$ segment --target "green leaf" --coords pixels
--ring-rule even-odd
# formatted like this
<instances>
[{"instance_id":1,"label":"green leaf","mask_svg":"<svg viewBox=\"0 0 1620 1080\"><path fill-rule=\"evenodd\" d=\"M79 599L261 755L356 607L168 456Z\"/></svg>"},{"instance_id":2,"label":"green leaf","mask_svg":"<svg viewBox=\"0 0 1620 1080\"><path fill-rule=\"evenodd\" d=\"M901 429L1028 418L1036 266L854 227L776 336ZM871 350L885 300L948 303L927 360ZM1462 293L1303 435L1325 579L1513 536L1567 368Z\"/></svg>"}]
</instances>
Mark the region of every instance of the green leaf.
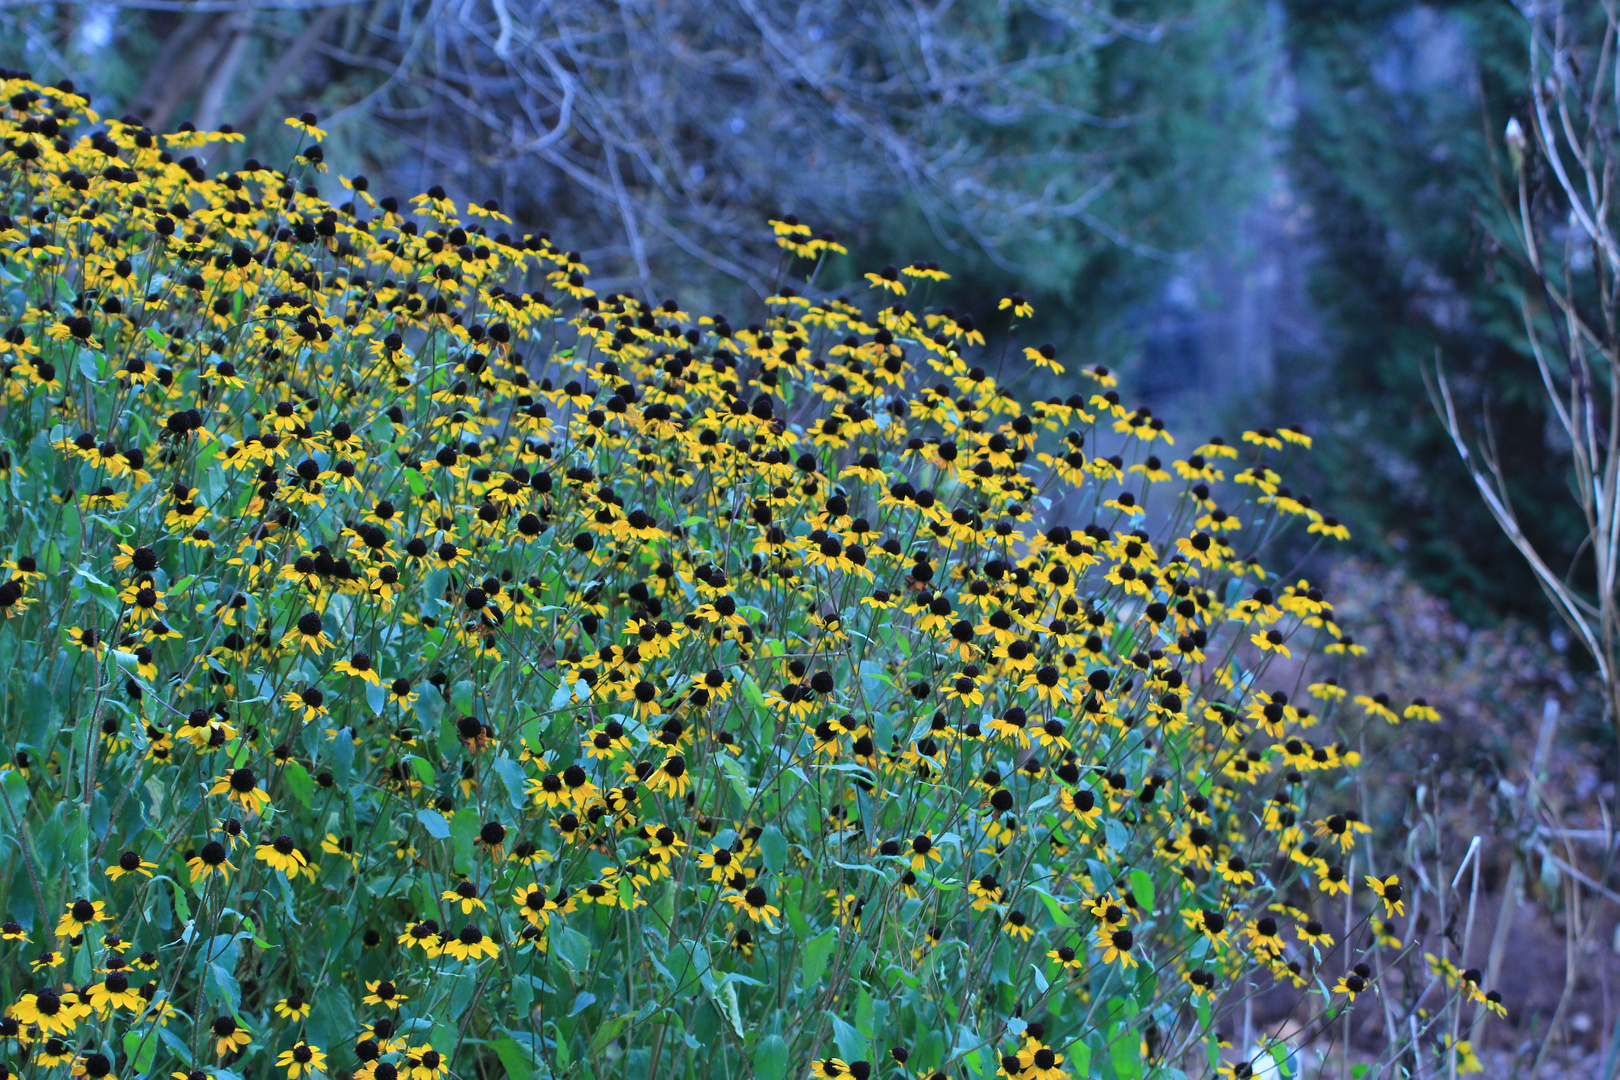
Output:
<instances>
[{"instance_id":1,"label":"green leaf","mask_svg":"<svg viewBox=\"0 0 1620 1080\"><path fill-rule=\"evenodd\" d=\"M0 775L0 794L10 806L11 814L19 821L24 819L26 806L29 798L29 790L27 781L19 770L9 770Z\"/></svg>"},{"instance_id":2,"label":"green leaf","mask_svg":"<svg viewBox=\"0 0 1620 1080\"><path fill-rule=\"evenodd\" d=\"M1060 900L1041 890L1034 890L1048 910L1054 921L1061 928L1072 928L1078 925L1077 921L1065 911Z\"/></svg>"},{"instance_id":3,"label":"green leaf","mask_svg":"<svg viewBox=\"0 0 1620 1080\"><path fill-rule=\"evenodd\" d=\"M717 993L711 992L711 997L717 1008L730 1022L734 1032L740 1040L745 1034L735 983L728 981L719 988Z\"/></svg>"},{"instance_id":4,"label":"green leaf","mask_svg":"<svg viewBox=\"0 0 1620 1080\"><path fill-rule=\"evenodd\" d=\"M465 809L455 815L451 823L451 837L455 852L457 868L465 872L470 872L474 862L474 844L479 834L481 823L471 810Z\"/></svg>"},{"instance_id":5,"label":"green leaf","mask_svg":"<svg viewBox=\"0 0 1620 1080\"><path fill-rule=\"evenodd\" d=\"M621 1015L607 1019L598 1025L597 1029L592 1038L592 1046L599 1053L616 1039L633 1017L626 1015Z\"/></svg>"},{"instance_id":6,"label":"green leaf","mask_svg":"<svg viewBox=\"0 0 1620 1080\"><path fill-rule=\"evenodd\" d=\"M801 988L808 993L825 971L830 957L835 946L834 930L828 929L806 942L803 966L801 970Z\"/></svg>"},{"instance_id":7,"label":"green leaf","mask_svg":"<svg viewBox=\"0 0 1620 1080\"><path fill-rule=\"evenodd\" d=\"M773 825L765 828L759 839L759 844L764 864L773 874L778 873L787 862L788 848L787 843L780 830Z\"/></svg>"},{"instance_id":8,"label":"green leaf","mask_svg":"<svg viewBox=\"0 0 1620 1080\"><path fill-rule=\"evenodd\" d=\"M856 1005L856 1017L855 1026L861 1033L871 1039L874 1033L874 1004L871 994L865 987L861 987L857 994Z\"/></svg>"},{"instance_id":9,"label":"green leaf","mask_svg":"<svg viewBox=\"0 0 1620 1080\"><path fill-rule=\"evenodd\" d=\"M560 683L552 693L549 706L551 710L556 711L566 707L576 695L576 687L584 688L578 683L570 684L565 681ZM582 694L578 696L586 696Z\"/></svg>"},{"instance_id":10,"label":"green leaf","mask_svg":"<svg viewBox=\"0 0 1620 1080\"><path fill-rule=\"evenodd\" d=\"M1142 909L1150 913L1155 910L1155 889L1150 877L1144 870L1138 869L1129 873L1130 888Z\"/></svg>"},{"instance_id":11,"label":"green leaf","mask_svg":"<svg viewBox=\"0 0 1620 1080\"><path fill-rule=\"evenodd\" d=\"M840 1057L847 1061L868 1059L867 1048L869 1040L854 1027L837 1016L830 1017L834 1035L834 1041L838 1048Z\"/></svg>"},{"instance_id":12,"label":"green leaf","mask_svg":"<svg viewBox=\"0 0 1620 1080\"><path fill-rule=\"evenodd\" d=\"M1110 1046L1110 1054L1115 1073L1121 1080L1134 1080L1141 1075L1140 1038L1135 1028L1128 1024L1122 1023L1112 1036Z\"/></svg>"},{"instance_id":13,"label":"green leaf","mask_svg":"<svg viewBox=\"0 0 1620 1080\"><path fill-rule=\"evenodd\" d=\"M789 925L797 940L808 940L810 936L810 926L791 893L782 896L782 908Z\"/></svg>"},{"instance_id":14,"label":"green leaf","mask_svg":"<svg viewBox=\"0 0 1620 1080\"><path fill-rule=\"evenodd\" d=\"M534 986L529 977L520 975L512 982L512 1014L513 1018L526 1016L531 1008L534 995Z\"/></svg>"},{"instance_id":15,"label":"green leaf","mask_svg":"<svg viewBox=\"0 0 1620 1080\"><path fill-rule=\"evenodd\" d=\"M533 1072L527 1051L517 1044L517 1040L497 1040L489 1044L501 1061L501 1067L512 1080L528 1080Z\"/></svg>"},{"instance_id":16,"label":"green leaf","mask_svg":"<svg viewBox=\"0 0 1620 1080\"><path fill-rule=\"evenodd\" d=\"M179 1060L189 1065L193 1061L189 1045L182 1041L171 1031L165 1027L158 1027L157 1032L160 1039ZM216 1071L216 1076L220 1074Z\"/></svg>"},{"instance_id":17,"label":"green leaf","mask_svg":"<svg viewBox=\"0 0 1620 1080\"><path fill-rule=\"evenodd\" d=\"M146 337L153 346L159 349L166 349L169 342L167 337L154 327L147 327L142 331Z\"/></svg>"},{"instance_id":18,"label":"green leaf","mask_svg":"<svg viewBox=\"0 0 1620 1080\"><path fill-rule=\"evenodd\" d=\"M753 1066L757 1080L784 1080L788 1064L788 1047L781 1035L771 1034L761 1039L753 1057Z\"/></svg>"},{"instance_id":19,"label":"green leaf","mask_svg":"<svg viewBox=\"0 0 1620 1080\"><path fill-rule=\"evenodd\" d=\"M417 811L416 816L431 837L441 840L449 838L451 834L450 824L441 813L435 810L425 808Z\"/></svg>"},{"instance_id":20,"label":"green leaf","mask_svg":"<svg viewBox=\"0 0 1620 1080\"><path fill-rule=\"evenodd\" d=\"M579 973L589 970L592 950L590 940L578 931L571 928L567 928L554 937L554 945L558 956Z\"/></svg>"},{"instance_id":21,"label":"green leaf","mask_svg":"<svg viewBox=\"0 0 1620 1080\"><path fill-rule=\"evenodd\" d=\"M135 1075L140 1076L150 1072L154 1063L159 1041L156 1031L148 1030L144 1032L130 1031L123 1036L123 1047Z\"/></svg>"},{"instance_id":22,"label":"green leaf","mask_svg":"<svg viewBox=\"0 0 1620 1080\"><path fill-rule=\"evenodd\" d=\"M188 899L184 890L179 882L172 879L168 879L171 886L176 910L177 917L182 925L190 922L191 918Z\"/></svg>"},{"instance_id":23,"label":"green leaf","mask_svg":"<svg viewBox=\"0 0 1620 1080\"><path fill-rule=\"evenodd\" d=\"M521 764L511 757L501 756L494 761L494 769L506 788L510 806L515 809L521 809L528 803L527 778Z\"/></svg>"},{"instance_id":24,"label":"green leaf","mask_svg":"<svg viewBox=\"0 0 1620 1080\"><path fill-rule=\"evenodd\" d=\"M306 768L297 761L289 761L283 770L283 778L294 796L306 809L311 808L314 788L313 782Z\"/></svg>"},{"instance_id":25,"label":"green leaf","mask_svg":"<svg viewBox=\"0 0 1620 1080\"><path fill-rule=\"evenodd\" d=\"M1108 818L1103 820L1104 837L1109 848L1116 852L1122 852L1129 846L1129 833L1123 823L1113 818Z\"/></svg>"},{"instance_id":26,"label":"green leaf","mask_svg":"<svg viewBox=\"0 0 1620 1080\"><path fill-rule=\"evenodd\" d=\"M219 963L208 964L205 979L205 992L209 1000L217 1002L224 1008L233 1011L239 1007L240 997L240 989L236 978Z\"/></svg>"}]
</instances>

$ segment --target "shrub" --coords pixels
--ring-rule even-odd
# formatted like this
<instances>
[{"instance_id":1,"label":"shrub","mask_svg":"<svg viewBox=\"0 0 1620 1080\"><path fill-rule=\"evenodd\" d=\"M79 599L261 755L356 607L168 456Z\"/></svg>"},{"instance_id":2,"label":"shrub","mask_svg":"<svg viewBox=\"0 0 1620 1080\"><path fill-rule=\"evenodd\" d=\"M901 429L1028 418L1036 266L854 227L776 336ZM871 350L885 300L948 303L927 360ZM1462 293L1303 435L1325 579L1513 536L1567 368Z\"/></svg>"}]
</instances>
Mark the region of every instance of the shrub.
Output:
<instances>
[{"instance_id":1,"label":"shrub","mask_svg":"<svg viewBox=\"0 0 1620 1080\"><path fill-rule=\"evenodd\" d=\"M1353 650L1318 590L1270 579L1254 558L1290 522L1327 537L1344 532L1281 485L1273 464L1310 440L1297 430L1258 431L1171 461L1172 436L1145 410L1126 411L1101 366L1082 373L1091 393L1020 405L992 375L1003 363L966 316L907 308L938 270L925 264L870 275L872 304L781 290L755 327L591 291L585 265L542 235L513 238L494 203L462 210L436 188L401 206L354 178L340 207L301 184L323 169L315 118L288 176L253 162L212 174L188 153L231 136L99 122L80 95L9 76L4 127L4 568L0 657L5 673L3 1044L17 1062L84 1075L436 1077L1004 1075L1015 1080L1213 1070L1232 1011L1267 981L1314 988L1297 1015L1322 1025L1372 980L1370 967L1317 970L1336 932L1307 912L1345 911L1360 821L1323 809L1356 754L1335 738L1344 690L1304 674L1303 655ZM773 224L789 257L814 259L832 243L789 218ZM1355 907L1379 925L1402 905L1388 868ZM1351 714L1396 716L1377 698Z\"/></svg>"}]
</instances>

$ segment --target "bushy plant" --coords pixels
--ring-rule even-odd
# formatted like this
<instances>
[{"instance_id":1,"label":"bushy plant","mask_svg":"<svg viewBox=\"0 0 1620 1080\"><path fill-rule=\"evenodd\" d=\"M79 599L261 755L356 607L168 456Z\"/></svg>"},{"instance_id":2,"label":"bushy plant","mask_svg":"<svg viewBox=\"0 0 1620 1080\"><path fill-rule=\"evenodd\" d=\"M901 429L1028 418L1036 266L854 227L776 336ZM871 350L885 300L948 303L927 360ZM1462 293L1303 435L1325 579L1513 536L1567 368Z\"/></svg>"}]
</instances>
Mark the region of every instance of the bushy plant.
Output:
<instances>
[{"instance_id":1,"label":"bushy plant","mask_svg":"<svg viewBox=\"0 0 1620 1080\"><path fill-rule=\"evenodd\" d=\"M1280 484L1276 463L1310 443L1298 430L1258 431L1180 457L1160 420L1123 407L1100 366L1069 399L1019 404L997 381L1004 360L966 316L912 308L938 270L927 263L868 275L867 303L781 288L763 326L592 292L581 260L541 236L514 237L494 204L461 208L436 188L400 206L353 177L341 207L318 196L322 133L310 115L288 175L250 161L211 175L195 156L233 136L99 122L81 95L7 75L3 119L4 383L0 661L5 673L0 1046L23 1075L436 1079L441 1076L1002 1076L1018 1080L1250 1071L1219 1049L1247 995L1277 979L1301 990L1299 1020L1321 1026L1375 981L1370 956L1319 969L1321 955L1346 931L1387 941L1401 886L1358 858L1356 816L1330 812L1334 786L1357 761L1338 725L1396 713L1381 697L1338 712L1345 691L1300 663L1354 650L1317 589L1268 577L1256 558L1290 523L1329 538L1344 530ZM809 267L836 242L786 218L773 224L789 266Z\"/></svg>"}]
</instances>

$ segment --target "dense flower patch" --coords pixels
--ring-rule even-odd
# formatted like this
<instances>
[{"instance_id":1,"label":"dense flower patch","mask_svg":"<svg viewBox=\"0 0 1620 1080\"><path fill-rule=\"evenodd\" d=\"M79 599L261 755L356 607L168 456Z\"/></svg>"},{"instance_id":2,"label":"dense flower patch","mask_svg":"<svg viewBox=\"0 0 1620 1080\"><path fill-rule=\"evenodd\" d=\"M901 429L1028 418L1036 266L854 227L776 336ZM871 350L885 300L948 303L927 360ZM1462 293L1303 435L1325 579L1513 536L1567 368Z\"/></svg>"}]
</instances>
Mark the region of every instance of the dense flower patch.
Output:
<instances>
[{"instance_id":1,"label":"dense flower patch","mask_svg":"<svg viewBox=\"0 0 1620 1080\"><path fill-rule=\"evenodd\" d=\"M1363 822L1331 809L1357 723L1399 717L1383 696L1344 699L1331 665L1356 647L1308 582L1272 579L1256 559L1285 527L1342 539L1345 530L1281 484L1280 463L1311 441L1291 428L1185 447L1145 410L1128 410L1099 366L1068 399L1020 403L996 379L1003 359L964 315L912 306L940 271L926 263L872 274L855 301L781 289L761 326L593 292L581 261L543 236L518 236L494 204L461 208L436 188L401 205L353 177L340 207L305 186L324 166L314 116L288 175L253 162L212 174L194 157L233 136L99 121L81 96L9 76L0 123L4 314L0 667L5 671L0 1048L22 1075L435 1079L441 1076L997 1076L1020 1080L1247 1070L1218 1047L1251 988L1277 979L1300 989L1300 1022L1317 1024L1376 983L1376 955L1403 903L1399 880L1356 849ZM818 260L837 243L789 219L773 223L787 259ZM1319 963L1346 931L1350 891L1354 955ZM1027 361L1062 370L1047 347Z\"/></svg>"}]
</instances>

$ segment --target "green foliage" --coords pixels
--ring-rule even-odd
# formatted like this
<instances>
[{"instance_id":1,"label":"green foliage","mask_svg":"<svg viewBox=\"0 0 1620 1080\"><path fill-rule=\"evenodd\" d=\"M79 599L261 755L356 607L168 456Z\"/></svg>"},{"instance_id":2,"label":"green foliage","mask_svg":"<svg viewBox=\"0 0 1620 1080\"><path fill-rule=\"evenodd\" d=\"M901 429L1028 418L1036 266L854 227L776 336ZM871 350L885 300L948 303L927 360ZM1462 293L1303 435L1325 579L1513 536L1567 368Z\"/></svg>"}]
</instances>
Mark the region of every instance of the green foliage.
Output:
<instances>
[{"instance_id":1,"label":"green foliage","mask_svg":"<svg viewBox=\"0 0 1620 1080\"><path fill-rule=\"evenodd\" d=\"M1311 447L1296 427L1179 450L1161 421L1123 406L1106 371L1077 371L1092 393L1021 403L980 365L997 351L947 315L898 303L938 273L924 264L870 274L864 303L776 290L768 322L749 327L590 288L584 262L536 235L511 236L495 203L462 207L434 186L403 207L362 190L336 208L303 183L325 165L315 116L286 121L302 144L285 171L205 165L225 135L99 123L76 92L6 75L0 143L4 406L0 430L0 659L6 763L0 770L0 985L10 1022L2 1046L39 1074L349 1075L357 1079L869 1075L904 1071L1025 1080L1207 1073L1214 1040L1262 979L1292 988L1315 1031L1377 983L1370 965L1324 967L1332 936L1312 913L1355 906L1381 925L1402 906L1398 879L1355 844L1367 825L1332 808L1362 724L1439 719L1430 705L1350 693L1327 677L1358 650L1317 588L1270 579L1257 557L1291 525L1322 541L1346 538L1344 526L1286 492L1279 471ZM833 249L803 223L772 222L783 257L815 262ZM1061 374L1062 359L1030 349L1027 362Z\"/></svg>"}]
</instances>

